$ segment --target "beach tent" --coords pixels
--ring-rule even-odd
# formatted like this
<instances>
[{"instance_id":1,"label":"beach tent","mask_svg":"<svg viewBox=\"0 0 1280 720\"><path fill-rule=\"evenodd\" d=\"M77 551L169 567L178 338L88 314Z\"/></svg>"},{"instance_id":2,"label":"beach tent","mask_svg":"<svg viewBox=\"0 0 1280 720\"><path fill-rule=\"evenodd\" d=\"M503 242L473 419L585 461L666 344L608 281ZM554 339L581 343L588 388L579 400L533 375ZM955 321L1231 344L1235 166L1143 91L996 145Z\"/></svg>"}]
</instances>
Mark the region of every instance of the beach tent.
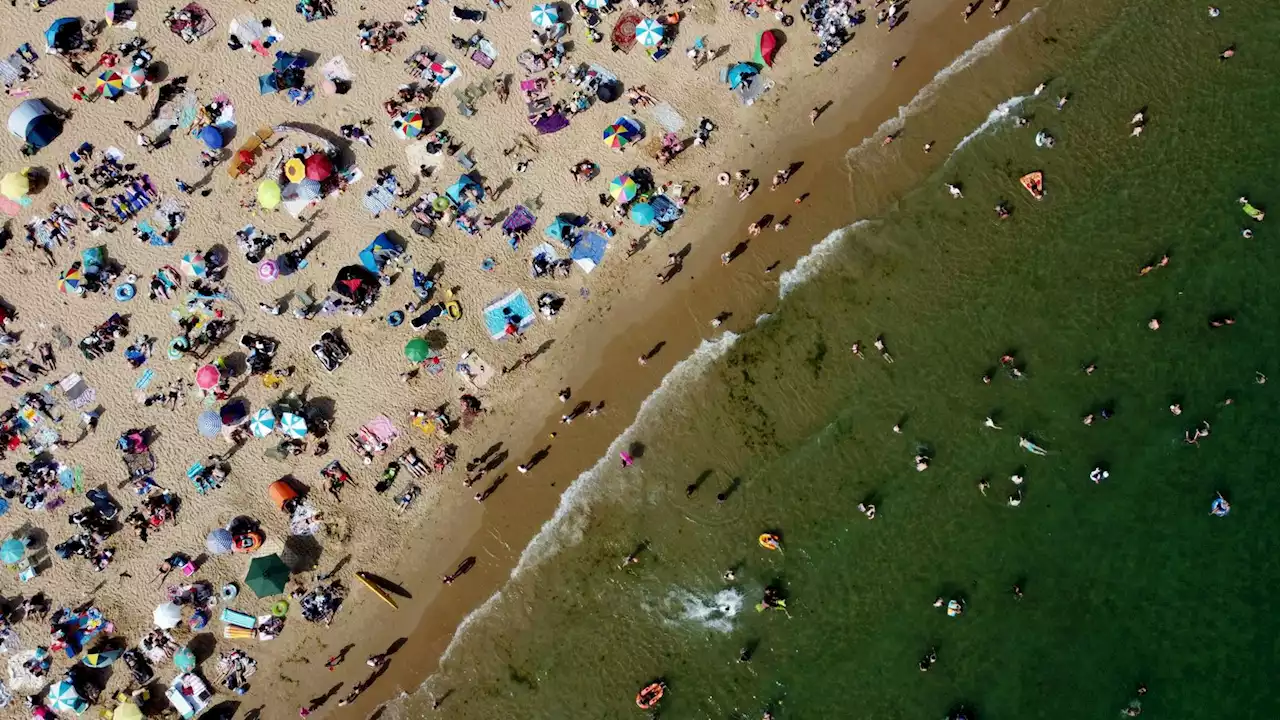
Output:
<instances>
[{"instance_id":1,"label":"beach tent","mask_svg":"<svg viewBox=\"0 0 1280 720\"><path fill-rule=\"evenodd\" d=\"M484 199L484 190L482 185L470 176L466 175L460 175L457 181L446 190L446 194L456 204L461 206L464 202L463 195L468 189L480 199Z\"/></svg>"},{"instance_id":2,"label":"beach tent","mask_svg":"<svg viewBox=\"0 0 1280 720\"><path fill-rule=\"evenodd\" d=\"M401 255L404 249L385 233L381 233L365 248L360 252L358 257L363 267L374 273L381 273L387 262Z\"/></svg>"},{"instance_id":3,"label":"beach tent","mask_svg":"<svg viewBox=\"0 0 1280 720\"><path fill-rule=\"evenodd\" d=\"M37 149L44 148L60 135L62 128L62 122L41 100L31 99L20 104L9 115L7 126L11 133Z\"/></svg>"},{"instance_id":4,"label":"beach tent","mask_svg":"<svg viewBox=\"0 0 1280 720\"><path fill-rule=\"evenodd\" d=\"M224 138L220 130L216 126L208 125L201 129L198 136L208 149L213 150L219 150L223 148L225 143Z\"/></svg>"},{"instance_id":5,"label":"beach tent","mask_svg":"<svg viewBox=\"0 0 1280 720\"><path fill-rule=\"evenodd\" d=\"M574 225L560 217L556 217L551 223L544 232L544 235L550 239L565 245L571 244L572 236Z\"/></svg>"},{"instance_id":6,"label":"beach tent","mask_svg":"<svg viewBox=\"0 0 1280 720\"><path fill-rule=\"evenodd\" d=\"M765 30L758 35L757 40L757 46L755 58L756 62L765 66L772 67L775 57L782 44L782 37L776 30Z\"/></svg>"},{"instance_id":7,"label":"beach tent","mask_svg":"<svg viewBox=\"0 0 1280 720\"><path fill-rule=\"evenodd\" d=\"M283 593L290 576L290 570L277 553L265 556L256 557L252 560L246 574L244 584L260 598L273 596Z\"/></svg>"},{"instance_id":8,"label":"beach tent","mask_svg":"<svg viewBox=\"0 0 1280 720\"><path fill-rule=\"evenodd\" d=\"M501 340L509 334L508 327L512 325L517 332L521 332L533 324L536 318L533 309L523 292L519 290L515 290L489 304L482 313L486 329L493 340Z\"/></svg>"},{"instance_id":9,"label":"beach tent","mask_svg":"<svg viewBox=\"0 0 1280 720\"><path fill-rule=\"evenodd\" d=\"M361 304L379 288L377 275L371 272L361 265L348 265L339 270L331 287L332 291L357 304Z\"/></svg>"},{"instance_id":10,"label":"beach tent","mask_svg":"<svg viewBox=\"0 0 1280 720\"><path fill-rule=\"evenodd\" d=\"M758 74L757 67L749 63L742 62L731 66L728 70L725 78L731 89L736 89L746 80Z\"/></svg>"},{"instance_id":11,"label":"beach tent","mask_svg":"<svg viewBox=\"0 0 1280 720\"><path fill-rule=\"evenodd\" d=\"M45 32L46 44L50 50L65 51L75 50L83 44L83 38L81 21L74 17L64 17L54 21Z\"/></svg>"},{"instance_id":12,"label":"beach tent","mask_svg":"<svg viewBox=\"0 0 1280 720\"><path fill-rule=\"evenodd\" d=\"M583 271L589 273L602 262L607 246L607 239L602 235L592 232L586 232L573 247L571 251L571 258Z\"/></svg>"}]
</instances>

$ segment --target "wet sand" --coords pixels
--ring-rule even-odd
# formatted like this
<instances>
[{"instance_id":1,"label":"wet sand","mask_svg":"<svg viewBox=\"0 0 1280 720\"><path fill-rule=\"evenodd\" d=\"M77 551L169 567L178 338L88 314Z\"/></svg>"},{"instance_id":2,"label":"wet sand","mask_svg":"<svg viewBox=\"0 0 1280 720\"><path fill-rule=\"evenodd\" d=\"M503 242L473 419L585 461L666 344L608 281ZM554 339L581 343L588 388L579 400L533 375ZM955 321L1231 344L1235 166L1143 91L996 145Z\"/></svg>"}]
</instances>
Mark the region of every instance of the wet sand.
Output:
<instances>
[{"instance_id":1,"label":"wet sand","mask_svg":"<svg viewBox=\"0 0 1280 720\"><path fill-rule=\"evenodd\" d=\"M986 11L967 24L949 7L919 5L910 20L890 35L870 27L854 40L856 68L843 67L822 82L840 81L843 97L800 97L806 93L788 89L782 107L761 111L768 128L788 128L768 151L752 132L739 156L763 185L750 200L688 219L674 240L659 240L627 263L646 262L656 271L669 253L691 243L683 271L664 287L647 278L607 299L583 324L600 327L576 334L578 345L554 348L534 364L556 364L570 369L558 380L530 390L523 417L544 414L543 424L525 422L502 440L510 459L470 489L459 488L449 499L448 524L431 528L407 554L397 577L414 597L402 603L393 623L372 622L358 630L362 648L372 651L406 639L384 676L353 706L363 716L401 692L414 693L436 669L460 622L505 584L523 549L555 510L561 494L626 427L666 373L702 341L723 331L747 328L777 300L779 275L827 234L861 217L877 215L884 207L853 207L844 193L851 171L844 152L872 136L955 58L998 27L1015 23L1030 7L1008 10L993 22ZM906 130L896 144L880 149L904 166L902 172L877 174L878 196L888 198L912 186L943 162L951 149L980 118L966 118L940 137L932 155L920 152L925 139ZM719 255L747 237L746 226L767 213L777 218L793 215L790 226L780 234L765 229L729 267L721 267ZM574 391L568 408L582 401L607 403L603 413L565 426L558 421L555 391L569 384ZM386 607L358 588L350 609L390 620ZM438 579L469 555L477 558L476 568L445 589ZM803 163L791 181L774 193L767 188L774 171L793 163ZM507 480L482 507L470 497L504 472ZM550 448L547 457L525 476L517 473L514 466L542 448ZM339 679L363 677L363 668L346 678L339 672L308 689L318 695ZM813 129L808 126L808 109L833 100ZM660 343L662 349L642 368L635 359ZM734 313L720 329L710 327L710 319L725 311ZM899 69L889 69L893 57L907 57ZM728 192L727 188L703 186L702 193ZM806 193L808 197L798 207L792 200ZM411 631L404 621L418 618Z\"/></svg>"}]
</instances>

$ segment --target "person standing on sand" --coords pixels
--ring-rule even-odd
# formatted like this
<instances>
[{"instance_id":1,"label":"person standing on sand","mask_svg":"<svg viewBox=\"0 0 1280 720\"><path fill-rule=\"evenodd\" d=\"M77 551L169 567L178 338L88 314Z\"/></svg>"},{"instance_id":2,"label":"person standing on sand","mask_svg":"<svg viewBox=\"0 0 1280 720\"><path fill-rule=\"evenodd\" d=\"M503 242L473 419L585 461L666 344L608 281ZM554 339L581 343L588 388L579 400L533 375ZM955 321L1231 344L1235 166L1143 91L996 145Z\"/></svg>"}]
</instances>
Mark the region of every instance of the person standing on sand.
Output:
<instances>
[{"instance_id":1,"label":"person standing on sand","mask_svg":"<svg viewBox=\"0 0 1280 720\"><path fill-rule=\"evenodd\" d=\"M809 114L809 118L811 125L815 125L818 119L822 112L821 107L815 107L811 109Z\"/></svg>"}]
</instances>

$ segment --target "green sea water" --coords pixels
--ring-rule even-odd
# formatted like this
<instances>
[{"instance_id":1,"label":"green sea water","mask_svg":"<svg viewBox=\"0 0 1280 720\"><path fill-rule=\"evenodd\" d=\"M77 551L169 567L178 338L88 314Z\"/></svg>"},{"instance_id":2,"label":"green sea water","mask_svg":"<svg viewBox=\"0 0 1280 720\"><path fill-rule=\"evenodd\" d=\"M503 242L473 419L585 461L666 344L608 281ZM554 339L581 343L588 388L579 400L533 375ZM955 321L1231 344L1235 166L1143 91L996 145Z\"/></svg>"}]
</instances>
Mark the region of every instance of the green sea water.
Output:
<instances>
[{"instance_id":1,"label":"green sea water","mask_svg":"<svg viewBox=\"0 0 1280 720\"><path fill-rule=\"evenodd\" d=\"M1280 694L1274 691L1280 621L1270 603L1280 579L1273 519L1280 497L1270 469L1277 462L1280 236L1269 219L1245 240L1239 195L1280 212L1280 43L1280 5L1233 1L1212 21L1201 4L1134 0L1111 8L1067 58L1052 55L1055 33L1070 33L1066 20L1013 30L1019 54L1039 43L1052 60L1050 89L1016 107L1033 125L1021 130L997 117L886 215L835 236L787 284L789 291L768 319L705 347L673 373L606 459L574 483L557 517L531 547L514 578L460 633L439 674L393 711L403 717L560 719L644 717L631 700L639 687L660 676L669 684L661 718L828 718L939 718L963 704L974 718L1118 718L1143 682L1143 718L1280 718ZM944 89L938 103L977 125L1001 97L982 92L982 65ZM1025 377L979 381L1006 351L1016 355ZM769 584L784 589L790 612L757 613L753 607ZM1037 203L1016 185L1018 175L1043 169L1049 197ZM645 448L635 467L620 472L612 454L637 442ZM953 619L931 605L936 596L964 598L966 614ZM1145 106L1150 122L1142 138L1129 138L1128 118ZM754 539L765 530L781 533L784 551L768 553ZM1184 431L1205 420L1213 431L1195 447L1183 442ZM1017 448L1018 434L1030 435L1051 452L1039 458ZM1021 507L1007 507L1014 472L1026 476ZM1058 138L1053 150L1036 149L1031 137L1042 127ZM1234 505L1225 519L1208 514L1218 491ZM896 362L884 363L869 346L882 333ZM1138 267L1167 253L1171 263L1142 278ZM619 571L619 561L645 541L639 565ZM967 198L951 201L941 184L958 180ZM912 466L919 447L934 458L923 474ZM991 207L1009 200L1014 217L1001 223ZM1105 407L1114 415L1087 427L1080 419ZM916 664L933 647L939 662L926 674ZM870 498L879 511L870 522L855 507ZM1095 485L1088 472L1101 463L1111 477ZM1215 315L1234 316L1235 326L1210 329ZM1229 44L1239 50L1228 63L1216 57ZM751 663L736 661L745 646L756 647ZM1058 113L1053 101L1068 91L1072 100ZM847 352L860 339L866 360ZM1256 371L1276 378L1259 386Z\"/></svg>"}]
</instances>

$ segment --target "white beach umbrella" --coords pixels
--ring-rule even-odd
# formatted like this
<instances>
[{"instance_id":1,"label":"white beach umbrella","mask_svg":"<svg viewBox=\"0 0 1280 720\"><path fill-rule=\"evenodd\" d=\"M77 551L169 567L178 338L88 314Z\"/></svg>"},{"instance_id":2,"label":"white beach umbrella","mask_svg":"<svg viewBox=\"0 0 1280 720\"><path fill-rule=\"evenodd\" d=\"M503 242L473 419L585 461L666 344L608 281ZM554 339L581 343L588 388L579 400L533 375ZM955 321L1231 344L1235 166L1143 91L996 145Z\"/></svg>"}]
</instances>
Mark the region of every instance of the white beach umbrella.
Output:
<instances>
[{"instance_id":1,"label":"white beach umbrella","mask_svg":"<svg viewBox=\"0 0 1280 720\"><path fill-rule=\"evenodd\" d=\"M153 620L155 625L162 629L171 629L181 623L182 619L182 611L181 607L171 602L157 606L153 614Z\"/></svg>"},{"instance_id":2,"label":"white beach umbrella","mask_svg":"<svg viewBox=\"0 0 1280 720\"><path fill-rule=\"evenodd\" d=\"M558 22L558 11L553 5L547 4L538 4L533 6L530 14L531 19L535 26L542 28L548 28Z\"/></svg>"}]
</instances>

